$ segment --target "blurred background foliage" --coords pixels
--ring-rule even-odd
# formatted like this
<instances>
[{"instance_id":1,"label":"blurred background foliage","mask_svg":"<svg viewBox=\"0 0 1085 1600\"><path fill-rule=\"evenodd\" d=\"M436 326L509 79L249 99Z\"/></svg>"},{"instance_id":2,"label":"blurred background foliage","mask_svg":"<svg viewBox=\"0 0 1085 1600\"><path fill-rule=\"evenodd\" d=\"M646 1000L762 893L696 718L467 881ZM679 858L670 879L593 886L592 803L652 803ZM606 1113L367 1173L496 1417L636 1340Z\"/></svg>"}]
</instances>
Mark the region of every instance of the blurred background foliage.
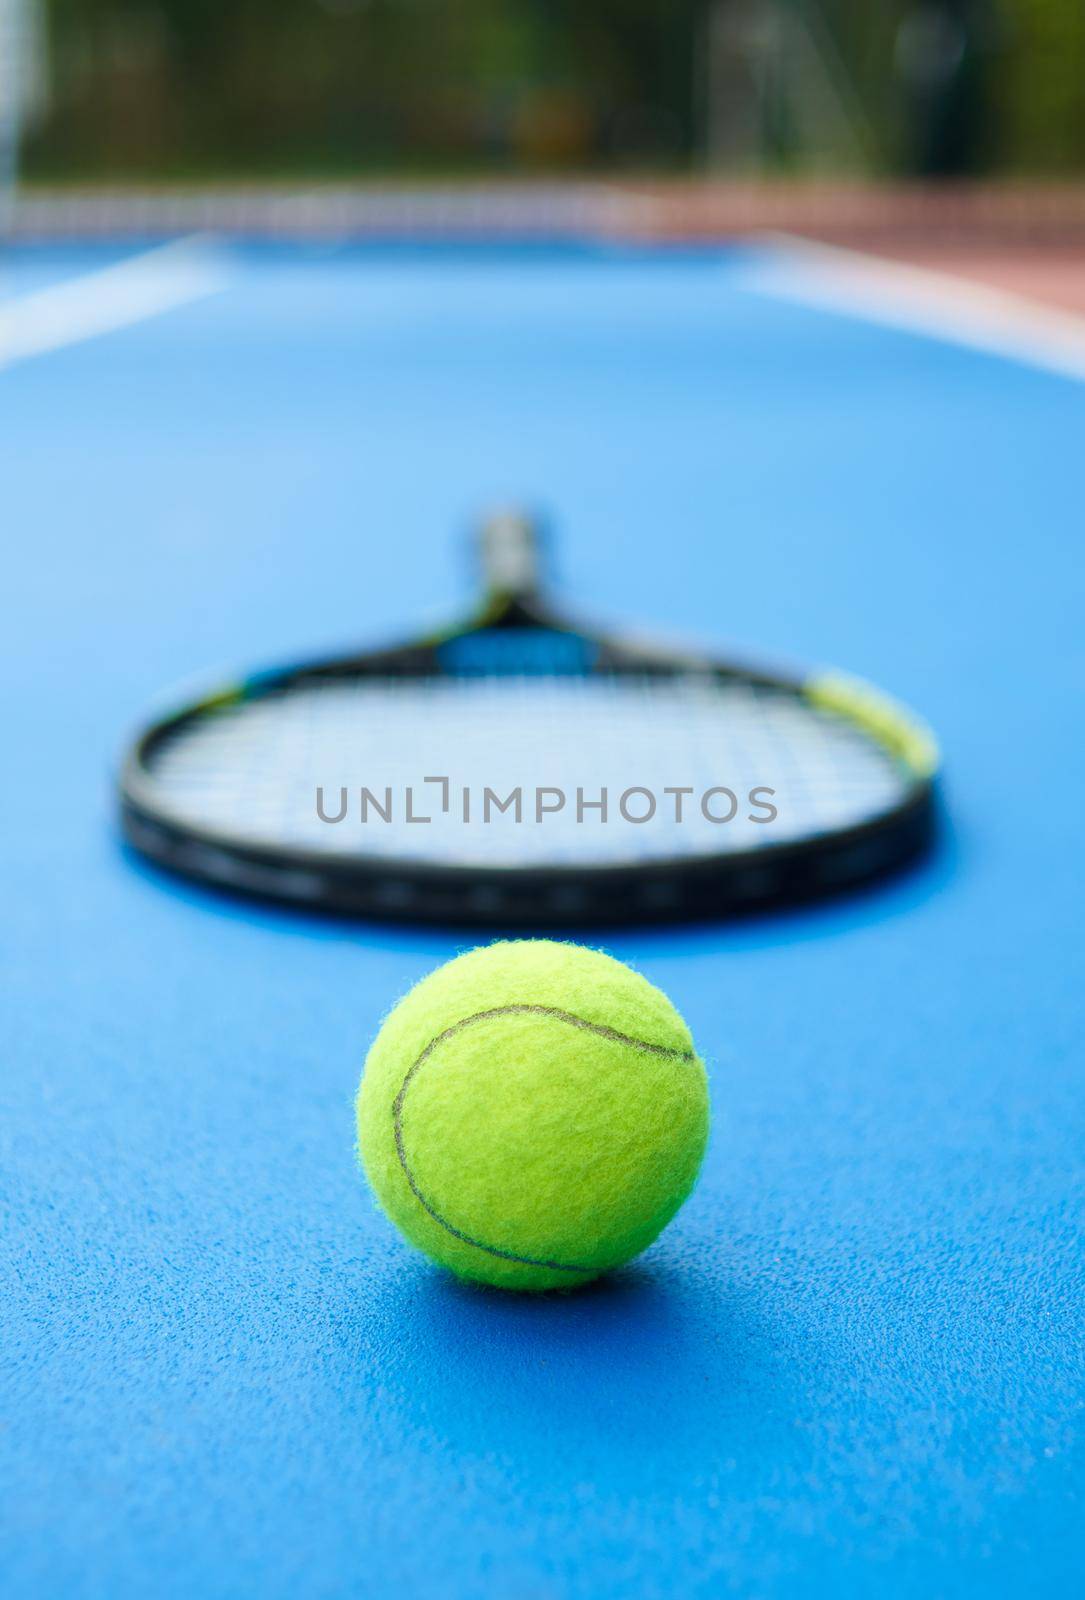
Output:
<instances>
[{"instance_id":1,"label":"blurred background foliage","mask_svg":"<svg viewBox=\"0 0 1085 1600\"><path fill-rule=\"evenodd\" d=\"M26 145L26 173L40 179L112 179L540 173L790 173L840 171L877 174L1068 173L1085 169L1085 0L685 0L41 0L45 90Z\"/></svg>"}]
</instances>

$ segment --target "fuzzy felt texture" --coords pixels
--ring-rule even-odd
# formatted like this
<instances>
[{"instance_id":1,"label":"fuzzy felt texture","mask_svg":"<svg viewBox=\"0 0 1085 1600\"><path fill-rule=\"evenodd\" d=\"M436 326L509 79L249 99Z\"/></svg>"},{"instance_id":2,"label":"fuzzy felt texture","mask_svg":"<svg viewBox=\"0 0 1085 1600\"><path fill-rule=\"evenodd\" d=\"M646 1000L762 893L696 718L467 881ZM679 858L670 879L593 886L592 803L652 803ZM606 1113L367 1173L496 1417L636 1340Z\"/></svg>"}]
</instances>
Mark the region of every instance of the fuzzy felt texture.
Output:
<instances>
[{"instance_id":1,"label":"fuzzy felt texture","mask_svg":"<svg viewBox=\"0 0 1085 1600\"><path fill-rule=\"evenodd\" d=\"M599 951L543 939L500 943L470 951L425 978L390 1013L369 1053L357 1101L359 1148L368 1178L382 1207L411 1242L458 1275L510 1288L537 1290L575 1287L636 1256L654 1240L689 1194L703 1159L709 1120L706 1076L685 1023L665 995L628 967Z\"/></svg>"}]
</instances>

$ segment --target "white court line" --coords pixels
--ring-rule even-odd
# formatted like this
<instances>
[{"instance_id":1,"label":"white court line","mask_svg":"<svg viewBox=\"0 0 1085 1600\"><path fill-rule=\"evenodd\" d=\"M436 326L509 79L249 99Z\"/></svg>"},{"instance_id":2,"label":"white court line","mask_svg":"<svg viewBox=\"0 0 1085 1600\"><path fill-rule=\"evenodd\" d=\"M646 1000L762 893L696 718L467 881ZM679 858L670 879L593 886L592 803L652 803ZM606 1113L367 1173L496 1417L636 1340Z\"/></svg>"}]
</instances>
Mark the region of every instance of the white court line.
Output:
<instances>
[{"instance_id":1,"label":"white court line","mask_svg":"<svg viewBox=\"0 0 1085 1600\"><path fill-rule=\"evenodd\" d=\"M193 237L177 240L70 281L36 290L0 304L0 367L43 354L133 325L225 288L230 276L226 254L207 239Z\"/></svg>"},{"instance_id":2,"label":"white court line","mask_svg":"<svg viewBox=\"0 0 1085 1600\"><path fill-rule=\"evenodd\" d=\"M775 252L743 279L743 287L755 292L914 333L1000 357L1078 381L1085 381L1085 317L1039 304L1022 295L930 269L896 263L838 247L816 243L788 235L762 235L760 240Z\"/></svg>"}]
</instances>

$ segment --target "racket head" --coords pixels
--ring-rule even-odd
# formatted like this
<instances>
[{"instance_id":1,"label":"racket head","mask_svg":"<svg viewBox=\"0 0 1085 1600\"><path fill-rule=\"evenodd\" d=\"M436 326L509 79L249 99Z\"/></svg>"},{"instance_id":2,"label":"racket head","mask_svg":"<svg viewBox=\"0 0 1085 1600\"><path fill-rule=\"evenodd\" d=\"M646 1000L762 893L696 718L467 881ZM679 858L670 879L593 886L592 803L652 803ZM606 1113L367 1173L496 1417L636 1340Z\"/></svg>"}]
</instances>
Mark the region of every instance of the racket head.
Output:
<instances>
[{"instance_id":1,"label":"racket head","mask_svg":"<svg viewBox=\"0 0 1085 1600\"><path fill-rule=\"evenodd\" d=\"M934 825L937 752L929 732L914 716L865 684L837 674L789 674L581 627L555 613L539 593L536 540L529 520L509 514L489 521L484 532L485 599L466 623L398 646L264 673L177 708L141 730L126 755L120 778L121 825L128 843L159 866L223 889L346 915L520 928L656 921L725 914L832 893L903 867L928 845Z\"/></svg>"}]
</instances>

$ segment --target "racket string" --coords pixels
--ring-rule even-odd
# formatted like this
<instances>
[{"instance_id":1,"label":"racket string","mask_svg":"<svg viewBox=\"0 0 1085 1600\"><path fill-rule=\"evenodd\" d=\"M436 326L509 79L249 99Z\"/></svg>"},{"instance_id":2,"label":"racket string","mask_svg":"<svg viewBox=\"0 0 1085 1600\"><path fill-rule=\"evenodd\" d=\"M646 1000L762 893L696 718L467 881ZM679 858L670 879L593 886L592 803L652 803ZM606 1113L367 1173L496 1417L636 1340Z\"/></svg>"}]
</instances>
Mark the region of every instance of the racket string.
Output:
<instances>
[{"instance_id":1,"label":"racket string","mask_svg":"<svg viewBox=\"0 0 1085 1600\"><path fill-rule=\"evenodd\" d=\"M903 798L908 780L884 748L841 716L810 706L797 694L738 681L601 675L312 680L194 717L157 746L149 768L159 806L185 825L272 847L463 865L554 867L627 863L751 850L849 827L890 809ZM773 821L750 820L765 811L749 801L753 790L772 790ZM362 822L363 788L392 813L385 822L371 802ZM321 790L325 817L337 817L345 791L347 811L340 822L322 821L316 803ZM712 821L732 808L722 789L736 796L732 821ZM497 809L519 791L520 808ZM546 791L542 805L561 808L537 812L537 790ZM442 788L425 780L446 778L448 810ZM467 790L470 821L464 821L463 791ZM685 791L678 821L676 788ZM597 806L606 790L606 821Z\"/></svg>"}]
</instances>

